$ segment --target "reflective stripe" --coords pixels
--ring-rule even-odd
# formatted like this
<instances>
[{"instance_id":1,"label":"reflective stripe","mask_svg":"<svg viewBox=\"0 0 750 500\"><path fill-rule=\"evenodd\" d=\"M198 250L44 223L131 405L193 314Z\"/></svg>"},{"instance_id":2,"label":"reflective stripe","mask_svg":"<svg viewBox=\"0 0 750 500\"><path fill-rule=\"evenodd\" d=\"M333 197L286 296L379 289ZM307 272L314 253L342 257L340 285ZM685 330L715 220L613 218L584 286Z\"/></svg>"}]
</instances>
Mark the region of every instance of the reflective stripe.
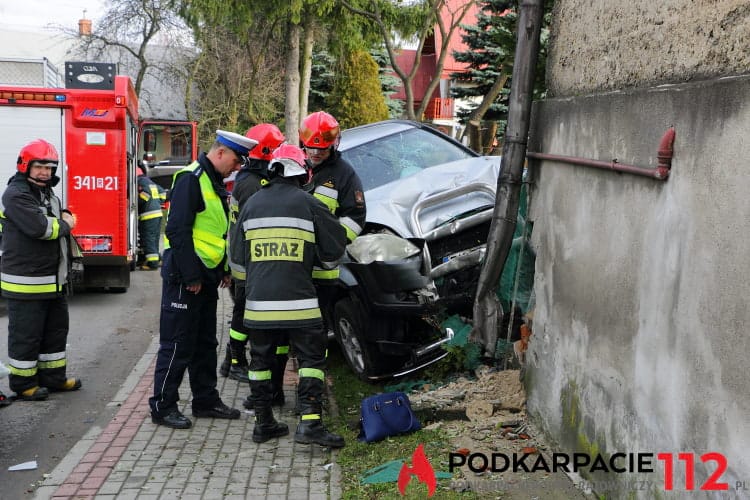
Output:
<instances>
[{"instance_id":1,"label":"reflective stripe","mask_svg":"<svg viewBox=\"0 0 750 500\"><path fill-rule=\"evenodd\" d=\"M0 276L0 289L21 294L54 293L62 291L62 285L57 285L55 275L49 276L42 276L34 277L13 275L2 273Z\"/></svg>"},{"instance_id":2,"label":"reflective stripe","mask_svg":"<svg viewBox=\"0 0 750 500\"><path fill-rule=\"evenodd\" d=\"M288 345L284 346L277 346L276 353L276 355L284 355L289 353L289 349L290 349Z\"/></svg>"},{"instance_id":3,"label":"reflective stripe","mask_svg":"<svg viewBox=\"0 0 750 500\"><path fill-rule=\"evenodd\" d=\"M242 342L246 341L248 337L247 334L242 333L234 329L230 328L229 335L231 339L234 339Z\"/></svg>"},{"instance_id":4,"label":"reflective stripe","mask_svg":"<svg viewBox=\"0 0 750 500\"><path fill-rule=\"evenodd\" d=\"M2 281L6 281L17 284L26 284L30 285L45 284L54 284L56 281L56 275L38 276L26 276L14 275L6 273L0 273L0 278Z\"/></svg>"},{"instance_id":5,"label":"reflective stripe","mask_svg":"<svg viewBox=\"0 0 750 500\"><path fill-rule=\"evenodd\" d=\"M306 241L311 243L315 243L315 233L304 230L283 227L281 228L277 227L275 228L252 229L245 232L245 240L277 238L291 238Z\"/></svg>"},{"instance_id":6,"label":"reflective stripe","mask_svg":"<svg viewBox=\"0 0 750 500\"><path fill-rule=\"evenodd\" d=\"M139 197L143 200L145 201L149 201L150 199L150 195L149 197L148 193L142 191L142 192L139 193Z\"/></svg>"},{"instance_id":7,"label":"reflective stripe","mask_svg":"<svg viewBox=\"0 0 750 500\"><path fill-rule=\"evenodd\" d=\"M246 275L244 266L242 266L230 260L229 265L232 277L238 280L245 281Z\"/></svg>"},{"instance_id":8,"label":"reflective stripe","mask_svg":"<svg viewBox=\"0 0 750 500\"><path fill-rule=\"evenodd\" d=\"M260 218L250 219L243 222L243 230L246 231L259 228L284 227L301 229L310 232L314 232L314 225L312 221L299 218L287 217L266 217L264 218Z\"/></svg>"},{"instance_id":9,"label":"reflective stripe","mask_svg":"<svg viewBox=\"0 0 750 500\"><path fill-rule=\"evenodd\" d=\"M321 195L335 200L338 199L338 190L321 185L315 188L314 192Z\"/></svg>"},{"instance_id":10,"label":"reflective stripe","mask_svg":"<svg viewBox=\"0 0 750 500\"><path fill-rule=\"evenodd\" d=\"M362 229L360 225L355 222L352 218L348 217L339 217L339 221L344 227L358 235L361 233Z\"/></svg>"},{"instance_id":11,"label":"reflective stripe","mask_svg":"<svg viewBox=\"0 0 750 500\"><path fill-rule=\"evenodd\" d=\"M259 311L245 310L244 319L251 321L265 322L280 321L285 321L304 320L322 318L321 313L319 308L291 311Z\"/></svg>"},{"instance_id":12,"label":"reflective stripe","mask_svg":"<svg viewBox=\"0 0 750 500\"><path fill-rule=\"evenodd\" d=\"M300 416L301 420L319 420L321 419L321 415L319 414L305 414Z\"/></svg>"},{"instance_id":13,"label":"reflective stripe","mask_svg":"<svg viewBox=\"0 0 750 500\"><path fill-rule=\"evenodd\" d=\"M39 369L51 369L58 368L66 366L66 359L60 359L62 360L46 361L39 361L38 366Z\"/></svg>"},{"instance_id":14,"label":"reflective stripe","mask_svg":"<svg viewBox=\"0 0 750 500\"><path fill-rule=\"evenodd\" d=\"M331 198L325 195L318 193L316 188L316 192L314 193L314 197L323 203L328 209L331 213L335 213L335 212L339 205L337 200L335 198Z\"/></svg>"},{"instance_id":15,"label":"reflective stripe","mask_svg":"<svg viewBox=\"0 0 750 500\"><path fill-rule=\"evenodd\" d=\"M160 199L161 195L159 188L154 184L153 183L150 187L151 196L155 199Z\"/></svg>"},{"instance_id":16,"label":"reflective stripe","mask_svg":"<svg viewBox=\"0 0 750 500\"><path fill-rule=\"evenodd\" d=\"M50 361L63 359L67 356L66 355L65 351L61 352L40 354L39 355L39 361Z\"/></svg>"},{"instance_id":17,"label":"reflective stripe","mask_svg":"<svg viewBox=\"0 0 750 500\"><path fill-rule=\"evenodd\" d=\"M145 256L145 260L148 262L157 262L161 259L160 258L159 254L148 254Z\"/></svg>"},{"instance_id":18,"label":"reflective stripe","mask_svg":"<svg viewBox=\"0 0 750 500\"><path fill-rule=\"evenodd\" d=\"M47 226L45 232L40 239L50 240L58 238L59 232L59 220L54 217L46 217L47 221Z\"/></svg>"},{"instance_id":19,"label":"reflective stripe","mask_svg":"<svg viewBox=\"0 0 750 500\"><path fill-rule=\"evenodd\" d=\"M23 369L15 367L9 364L8 367L11 374L14 375L24 377L31 377L37 374L37 369L36 365L32 368Z\"/></svg>"},{"instance_id":20,"label":"reflective stripe","mask_svg":"<svg viewBox=\"0 0 750 500\"><path fill-rule=\"evenodd\" d=\"M301 378L305 377L318 379L325 382L325 375L323 371L319 369L309 368L300 368L298 371L299 377Z\"/></svg>"},{"instance_id":21,"label":"reflective stripe","mask_svg":"<svg viewBox=\"0 0 750 500\"><path fill-rule=\"evenodd\" d=\"M246 309L261 311L289 311L313 308L318 308L318 298L311 298L309 299L290 300L270 301L262 301L246 300L245 305Z\"/></svg>"},{"instance_id":22,"label":"reflective stripe","mask_svg":"<svg viewBox=\"0 0 750 500\"><path fill-rule=\"evenodd\" d=\"M340 272L338 268L330 270L326 270L319 267L314 267L312 273L313 279L330 280L334 280L339 278Z\"/></svg>"},{"instance_id":23,"label":"reflective stripe","mask_svg":"<svg viewBox=\"0 0 750 500\"><path fill-rule=\"evenodd\" d=\"M249 380L254 381L262 381L271 380L272 376L271 370L265 370L263 371L249 371L248 376Z\"/></svg>"},{"instance_id":24,"label":"reflective stripe","mask_svg":"<svg viewBox=\"0 0 750 500\"><path fill-rule=\"evenodd\" d=\"M139 216L139 220L143 221L144 220L148 220L156 218L161 218L163 214L162 213L161 209L156 209L158 210L153 210L145 212L144 212L140 215Z\"/></svg>"},{"instance_id":25,"label":"reflective stripe","mask_svg":"<svg viewBox=\"0 0 750 500\"><path fill-rule=\"evenodd\" d=\"M13 359L11 358L8 362L10 366L15 367L19 369L26 369L35 367L37 364L37 360L27 361Z\"/></svg>"},{"instance_id":26,"label":"reflective stripe","mask_svg":"<svg viewBox=\"0 0 750 500\"><path fill-rule=\"evenodd\" d=\"M345 230L347 238L350 242L355 240L362 230L360 226L352 219L348 217L341 217L339 220L341 224Z\"/></svg>"}]
</instances>

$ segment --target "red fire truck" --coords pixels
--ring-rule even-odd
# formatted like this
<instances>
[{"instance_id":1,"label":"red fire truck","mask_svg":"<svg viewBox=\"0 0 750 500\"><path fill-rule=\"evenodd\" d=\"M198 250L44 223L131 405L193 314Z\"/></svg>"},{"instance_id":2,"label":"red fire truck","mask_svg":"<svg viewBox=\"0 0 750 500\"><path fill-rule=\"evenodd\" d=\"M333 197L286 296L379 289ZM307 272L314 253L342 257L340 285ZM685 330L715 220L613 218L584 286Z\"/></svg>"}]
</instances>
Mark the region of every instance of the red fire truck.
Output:
<instances>
[{"instance_id":1,"label":"red fire truck","mask_svg":"<svg viewBox=\"0 0 750 500\"><path fill-rule=\"evenodd\" d=\"M66 88L0 86L0 192L9 177L14 174L17 154L23 145L36 138L43 138L58 147L61 162L56 174L62 179L56 190L63 202L79 219L73 233L83 252L83 271L82 286L87 287L104 287L112 291L125 291L130 283L130 271L134 268L137 242L137 199L136 176L138 141L138 100L129 77L116 75L115 65L97 63L66 63Z\"/></svg>"}]
</instances>

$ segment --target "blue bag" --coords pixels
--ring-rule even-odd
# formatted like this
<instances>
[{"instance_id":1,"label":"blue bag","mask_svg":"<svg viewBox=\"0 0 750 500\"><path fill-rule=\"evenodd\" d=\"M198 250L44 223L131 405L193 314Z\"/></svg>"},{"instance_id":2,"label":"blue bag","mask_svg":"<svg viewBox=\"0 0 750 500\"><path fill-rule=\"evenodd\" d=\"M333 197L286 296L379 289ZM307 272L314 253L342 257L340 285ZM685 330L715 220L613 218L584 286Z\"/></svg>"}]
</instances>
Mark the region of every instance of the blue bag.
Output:
<instances>
[{"instance_id":1,"label":"blue bag","mask_svg":"<svg viewBox=\"0 0 750 500\"><path fill-rule=\"evenodd\" d=\"M358 439L369 443L400 434L404 434L419 430L421 426L411 407L410 402L406 394L402 392L392 392L379 394L365 398L361 403L360 428Z\"/></svg>"}]
</instances>

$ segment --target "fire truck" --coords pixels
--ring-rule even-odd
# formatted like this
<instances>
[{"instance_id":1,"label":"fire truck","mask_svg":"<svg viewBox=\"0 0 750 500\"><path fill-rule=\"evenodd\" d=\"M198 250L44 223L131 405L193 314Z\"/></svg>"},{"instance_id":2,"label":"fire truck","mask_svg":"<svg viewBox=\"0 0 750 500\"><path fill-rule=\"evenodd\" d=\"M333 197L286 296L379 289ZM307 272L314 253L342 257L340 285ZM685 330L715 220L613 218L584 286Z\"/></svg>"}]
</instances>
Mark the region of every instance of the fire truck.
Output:
<instances>
[{"instance_id":1,"label":"fire truck","mask_svg":"<svg viewBox=\"0 0 750 500\"><path fill-rule=\"evenodd\" d=\"M105 288L115 292L125 292L130 284L130 271L134 269L137 245L137 199L136 176L138 141L138 100L129 77L115 74L115 65L99 63L80 63L70 62L65 65L65 88L0 85L0 183L4 184L14 174L17 155L23 145L36 138L42 138L54 144L61 156L57 174L62 181L55 189L64 204L78 219L73 234L83 252L83 275L78 284L87 288Z\"/></svg>"}]
</instances>

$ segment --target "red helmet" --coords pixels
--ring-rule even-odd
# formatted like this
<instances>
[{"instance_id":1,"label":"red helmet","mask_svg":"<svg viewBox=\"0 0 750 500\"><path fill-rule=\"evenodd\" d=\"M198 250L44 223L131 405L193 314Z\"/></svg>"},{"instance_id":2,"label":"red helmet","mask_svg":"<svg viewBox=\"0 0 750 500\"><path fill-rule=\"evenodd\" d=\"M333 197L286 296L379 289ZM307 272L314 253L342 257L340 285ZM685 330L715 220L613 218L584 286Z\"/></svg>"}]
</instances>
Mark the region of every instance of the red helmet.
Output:
<instances>
[{"instance_id":1,"label":"red helmet","mask_svg":"<svg viewBox=\"0 0 750 500\"><path fill-rule=\"evenodd\" d=\"M305 147L320 149L331 147L337 149L340 139L340 129L339 124L333 116L323 111L319 111L311 114L304 119L299 131L300 139L301 144Z\"/></svg>"},{"instance_id":2,"label":"red helmet","mask_svg":"<svg viewBox=\"0 0 750 500\"><path fill-rule=\"evenodd\" d=\"M282 177L290 177L302 175L310 175L311 171L306 161L306 156L303 150L297 146L288 144L283 144L273 152L271 161L269 164L269 171L274 173Z\"/></svg>"},{"instance_id":3,"label":"red helmet","mask_svg":"<svg viewBox=\"0 0 750 500\"><path fill-rule=\"evenodd\" d=\"M137 177L138 176L140 176L145 175L145 174L141 167L137 167L136 170Z\"/></svg>"},{"instance_id":4,"label":"red helmet","mask_svg":"<svg viewBox=\"0 0 750 500\"><path fill-rule=\"evenodd\" d=\"M248 157L261 160L270 161L272 158L271 154L276 149L285 141L285 137L279 128L275 125L267 123L263 123L254 126L246 131L245 136L257 141L258 145L249 151Z\"/></svg>"},{"instance_id":5,"label":"red helmet","mask_svg":"<svg viewBox=\"0 0 750 500\"><path fill-rule=\"evenodd\" d=\"M53 163L57 165L59 161L58 153L55 147L50 143L41 139L37 139L25 145L20 152L17 161L17 170L22 173L27 174L30 164L35 161L46 163Z\"/></svg>"}]
</instances>

